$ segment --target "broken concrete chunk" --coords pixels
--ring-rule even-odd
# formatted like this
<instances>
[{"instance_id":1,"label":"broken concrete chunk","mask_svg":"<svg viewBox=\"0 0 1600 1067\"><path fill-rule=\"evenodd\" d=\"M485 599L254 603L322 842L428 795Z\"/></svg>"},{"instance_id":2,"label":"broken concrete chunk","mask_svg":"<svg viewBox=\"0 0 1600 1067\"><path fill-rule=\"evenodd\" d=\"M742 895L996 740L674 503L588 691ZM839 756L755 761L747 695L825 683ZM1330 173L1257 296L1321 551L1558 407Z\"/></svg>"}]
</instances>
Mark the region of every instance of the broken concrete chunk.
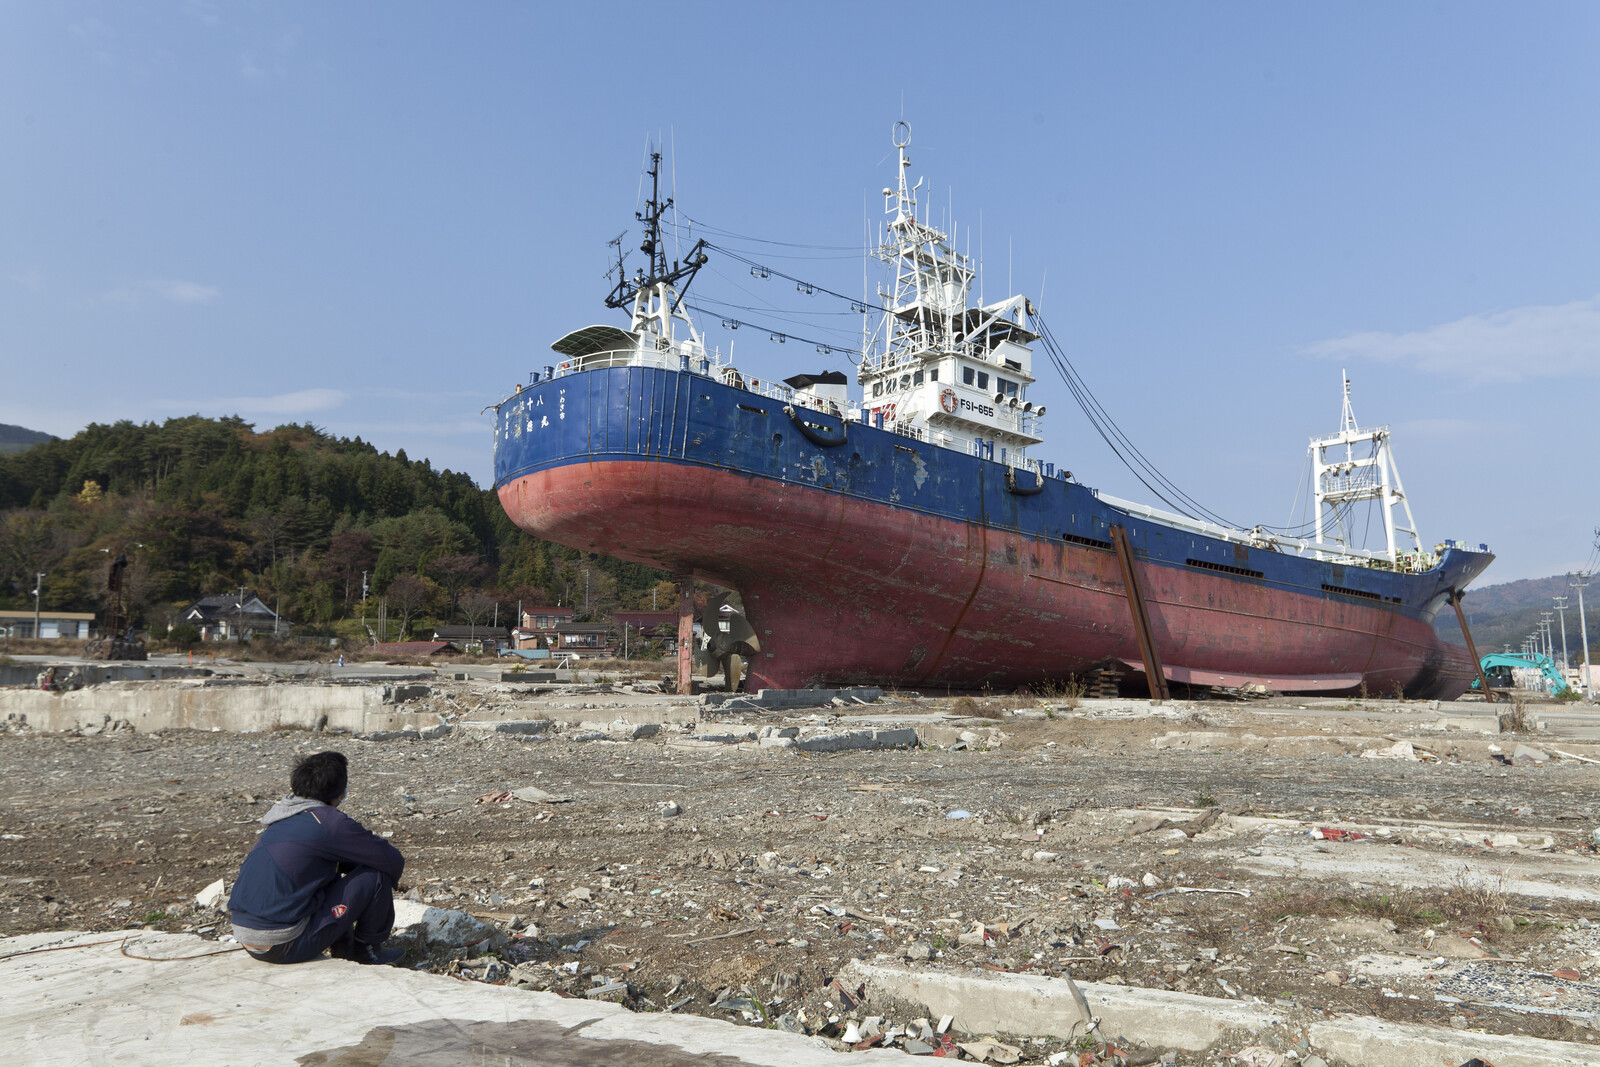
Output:
<instances>
[{"instance_id":1,"label":"broken concrete chunk","mask_svg":"<svg viewBox=\"0 0 1600 1067\"><path fill-rule=\"evenodd\" d=\"M1331 925L1330 930L1331 934L1390 943L1399 941L1396 924L1388 919L1372 919L1352 917L1339 920Z\"/></svg>"},{"instance_id":2,"label":"broken concrete chunk","mask_svg":"<svg viewBox=\"0 0 1600 1067\"><path fill-rule=\"evenodd\" d=\"M958 1043L957 1047L974 1059L984 1062L990 1062L998 1064L1010 1064L1017 1063L1021 1054L1021 1048L990 1040L979 1041Z\"/></svg>"},{"instance_id":3,"label":"broken concrete chunk","mask_svg":"<svg viewBox=\"0 0 1600 1067\"><path fill-rule=\"evenodd\" d=\"M1488 957L1490 953L1470 940L1453 935L1441 935L1434 938L1427 946L1427 950L1438 956L1459 959L1480 959Z\"/></svg>"},{"instance_id":4,"label":"broken concrete chunk","mask_svg":"<svg viewBox=\"0 0 1600 1067\"><path fill-rule=\"evenodd\" d=\"M469 720L459 721L454 725L457 731L467 734L483 734L498 733L518 735L536 735L548 732L553 724L548 720L511 720L481 721Z\"/></svg>"},{"instance_id":5,"label":"broken concrete chunk","mask_svg":"<svg viewBox=\"0 0 1600 1067\"><path fill-rule=\"evenodd\" d=\"M1377 759L1393 759L1407 761L1419 761L1413 746L1409 741L1396 741L1391 747L1380 749L1368 749L1361 753L1362 758Z\"/></svg>"},{"instance_id":6,"label":"broken concrete chunk","mask_svg":"<svg viewBox=\"0 0 1600 1067\"><path fill-rule=\"evenodd\" d=\"M227 898L224 879L218 879L197 893L194 899L195 904L202 909L217 909L222 907Z\"/></svg>"},{"instance_id":7,"label":"broken concrete chunk","mask_svg":"<svg viewBox=\"0 0 1600 1067\"><path fill-rule=\"evenodd\" d=\"M988 936L988 932L982 923L977 923L971 930L958 935L957 942L962 945L983 945Z\"/></svg>"},{"instance_id":8,"label":"broken concrete chunk","mask_svg":"<svg viewBox=\"0 0 1600 1067\"><path fill-rule=\"evenodd\" d=\"M656 804L656 811L659 816L666 817L675 817L681 814L683 809L679 803L675 801L663 801Z\"/></svg>"},{"instance_id":9,"label":"broken concrete chunk","mask_svg":"<svg viewBox=\"0 0 1600 1067\"><path fill-rule=\"evenodd\" d=\"M1513 759L1522 762L1544 763L1549 761L1550 757L1545 751L1525 744L1518 744L1513 753Z\"/></svg>"},{"instance_id":10,"label":"broken concrete chunk","mask_svg":"<svg viewBox=\"0 0 1600 1067\"><path fill-rule=\"evenodd\" d=\"M541 803L554 804L571 802L572 798L568 796L551 794L539 788L531 786L512 791L511 796L517 799L533 803Z\"/></svg>"},{"instance_id":11,"label":"broken concrete chunk","mask_svg":"<svg viewBox=\"0 0 1600 1067\"><path fill-rule=\"evenodd\" d=\"M401 899L394 902L396 931L407 931L429 942L437 942L455 946L469 946L480 945L491 947L503 938L498 929L489 923L462 912L433 907L417 902Z\"/></svg>"},{"instance_id":12,"label":"broken concrete chunk","mask_svg":"<svg viewBox=\"0 0 1600 1067\"><path fill-rule=\"evenodd\" d=\"M690 739L695 741L722 744L736 744L756 740L756 735L754 731L742 731L740 732L728 732L697 734L693 734Z\"/></svg>"}]
</instances>

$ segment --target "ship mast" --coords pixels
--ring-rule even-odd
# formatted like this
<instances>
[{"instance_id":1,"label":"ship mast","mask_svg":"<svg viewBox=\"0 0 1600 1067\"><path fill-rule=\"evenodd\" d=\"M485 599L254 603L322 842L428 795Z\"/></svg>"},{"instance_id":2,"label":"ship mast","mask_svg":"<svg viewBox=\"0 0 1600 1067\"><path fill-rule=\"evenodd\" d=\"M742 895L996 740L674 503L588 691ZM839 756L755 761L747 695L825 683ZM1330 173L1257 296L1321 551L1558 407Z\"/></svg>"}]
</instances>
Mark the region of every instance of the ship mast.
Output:
<instances>
[{"instance_id":1,"label":"ship mast","mask_svg":"<svg viewBox=\"0 0 1600 1067\"><path fill-rule=\"evenodd\" d=\"M910 127L902 121L895 126L893 141L898 153L897 189L885 189L886 213L892 212L887 239L876 255L894 268L894 290L888 308L888 335L884 363L889 366L910 360L914 355L952 351L974 274L966 258L950 248L946 234L918 220L916 195L924 180L920 178L908 189Z\"/></svg>"},{"instance_id":2,"label":"ship mast","mask_svg":"<svg viewBox=\"0 0 1600 1067\"><path fill-rule=\"evenodd\" d=\"M697 272L708 260L703 239L697 241L684 260L674 260L669 269L661 223L662 217L675 203L671 197L662 200L659 190L661 153L655 150L650 156L651 197L635 217L644 225L645 233L639 248L649 259L648 270L639 267L632 279L626 274L620 236L614 243L618 249L617 284L605 301L607 307L620 308L631 304L631 329L643 339L646 333L654 334L656 348L669 348L673 340L673 321L682 322L691 340L698 343L702 339L682 306L684 295Z\"/></svg>"}]
</instances>

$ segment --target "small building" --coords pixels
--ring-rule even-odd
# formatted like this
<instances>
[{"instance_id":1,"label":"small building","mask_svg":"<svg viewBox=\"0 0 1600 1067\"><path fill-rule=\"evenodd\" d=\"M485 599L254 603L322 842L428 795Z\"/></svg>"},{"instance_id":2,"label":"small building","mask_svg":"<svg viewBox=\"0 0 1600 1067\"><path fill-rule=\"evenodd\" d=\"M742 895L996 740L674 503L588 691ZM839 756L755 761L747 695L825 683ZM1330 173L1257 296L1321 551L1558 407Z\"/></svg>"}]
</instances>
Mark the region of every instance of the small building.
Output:
<instances>
[{"instance_id":1,"label":"small building","mask_svg":"<svg viewBox=\"0 0 1600 1067\"><path fill-rule=\"evenodd\" d=\"M615 654L616 646L611 626L599 623L561 623L556 628L557 643L555 647L556 653L590 657L606 658Z\"/></svg>"},{"instance_id":2,"label":"small building","mask_svg":"<svg viewBox=\"0 0 1600 1067\"><path fill-rule=\"evenodd\" d=\"M38 634L35 634L35 612L31 611L0 611L0 625L12 638L23 639L37 637L44 639L86 639L92 636L94 617L92 613L67 612L43 610L38 614Z\"/></svg>"},{"instance_id":3,"label":"small building","mask_svg":"<svg viewBox=\"0 0 1600 1067\"><path fill-rule=\"evenodd\" d=\"M559 645L557 627L565 623L571 623L575 615L575 609L568 607L544 607L524 608L519 624L511 634L512 647L519 649L556 649Z\"/></svg>"},{"instance_id":4,"label":"small building","mask_svg":"<svg viewBox=\"0 0 1600 1067\"><path fill-rule=\"evenodd\" d=\"M253 633L286 634L288 627L256 595L249 593L214 594L203 597L181 613L179 622L195 626L203 640L248 640Z\"/></svg>"},{"instance_id":5,"label":"small building","mask_svg":"<svg viewBox=\"0 0 1600 1067\"><path fill-rule=\"evenodd\" d=\"M678 612L670 610L618 610L611 613L614 628L626 629L630 643L637 639L660 642L668 655L676 652L679 620Z\"/></svg>"},{"instance_id":6,"label":"small building","mask_svg":"<svg viewBox=\"0 0 1600 1067\"><path fill-rule=\"evenodd\" d=\"M508 630L504 627L447 625L433 627L431 631L431 640L437 642L441 641L450 642L461 648L476 644L486 651L497 651L502 648L510 647Z\"/></svg>"}]
</instances>

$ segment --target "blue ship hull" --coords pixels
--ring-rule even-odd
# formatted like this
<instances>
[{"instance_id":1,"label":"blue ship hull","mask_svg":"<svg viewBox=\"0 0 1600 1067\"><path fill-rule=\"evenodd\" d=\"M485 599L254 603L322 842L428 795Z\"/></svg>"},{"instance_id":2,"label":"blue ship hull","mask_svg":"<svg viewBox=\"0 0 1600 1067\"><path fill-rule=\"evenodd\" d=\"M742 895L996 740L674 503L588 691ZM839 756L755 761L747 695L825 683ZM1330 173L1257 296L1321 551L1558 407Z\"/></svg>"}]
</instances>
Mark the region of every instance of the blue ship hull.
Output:
<instances>
[{"instance_id":1,"label":"blue ship hull","mask_svg":"<svg viewBox=\"0 0 1600 1067\"><path fill-rule=\"evenodd\" d=\"M1413 696L1454 696L1473 676L1465 651L1437 640L1431 626L1439 609L1488 565L1493 555L1448 547L1431 570L1412 573L1328 561L1167 525L1113 506L1081 484L1028 471L804 408L787 415L783 402L688 371L618 366L559 376L522 389L496 410L495 486L511 519L538 537L738 588L764 645L752 677L773 686L863 680L908 685L1023 684L1137 659L1132 628L1110 550L1112 525L1124 527L1144 573L1162 659L1178 680L1276 678L1287 689L1401 688Z\"/></svg>"}]
</instances>

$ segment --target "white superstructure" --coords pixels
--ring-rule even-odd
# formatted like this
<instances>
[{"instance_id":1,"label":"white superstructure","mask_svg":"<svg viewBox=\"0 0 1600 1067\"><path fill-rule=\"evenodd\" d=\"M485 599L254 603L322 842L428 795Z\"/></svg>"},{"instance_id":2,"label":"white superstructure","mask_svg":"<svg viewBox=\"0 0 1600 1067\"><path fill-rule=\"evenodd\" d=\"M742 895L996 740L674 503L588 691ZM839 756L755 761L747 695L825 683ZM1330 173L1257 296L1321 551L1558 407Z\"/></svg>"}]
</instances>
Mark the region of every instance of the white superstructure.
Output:
<instances>
[{"instance_id":1,"label":"white superstructure","mask_svg":"<svg viewBox=\"0 0 1600 1067\"><path fill-rule=\"evenodd\" d=\"M1020 295L982 306L969 306L976 272L965 255L955 251L947 235L917 217L917 194L923 181L908 187L910 127L901 121L894 128L894 144L898 152L897 188L884 188L888 220L885 238L874 254L889 266L893 287L879 289L882 319L877 335L868 340L858 372L863 420L905 435L1018 466L1035 466L1026 459L1026 448L1041 441L1040 426L1045 409L1028 400L1028 387L1034 382L1031 344L1039 337L1026 325L1032 302Z\"/></svg>"}]
</instances>

